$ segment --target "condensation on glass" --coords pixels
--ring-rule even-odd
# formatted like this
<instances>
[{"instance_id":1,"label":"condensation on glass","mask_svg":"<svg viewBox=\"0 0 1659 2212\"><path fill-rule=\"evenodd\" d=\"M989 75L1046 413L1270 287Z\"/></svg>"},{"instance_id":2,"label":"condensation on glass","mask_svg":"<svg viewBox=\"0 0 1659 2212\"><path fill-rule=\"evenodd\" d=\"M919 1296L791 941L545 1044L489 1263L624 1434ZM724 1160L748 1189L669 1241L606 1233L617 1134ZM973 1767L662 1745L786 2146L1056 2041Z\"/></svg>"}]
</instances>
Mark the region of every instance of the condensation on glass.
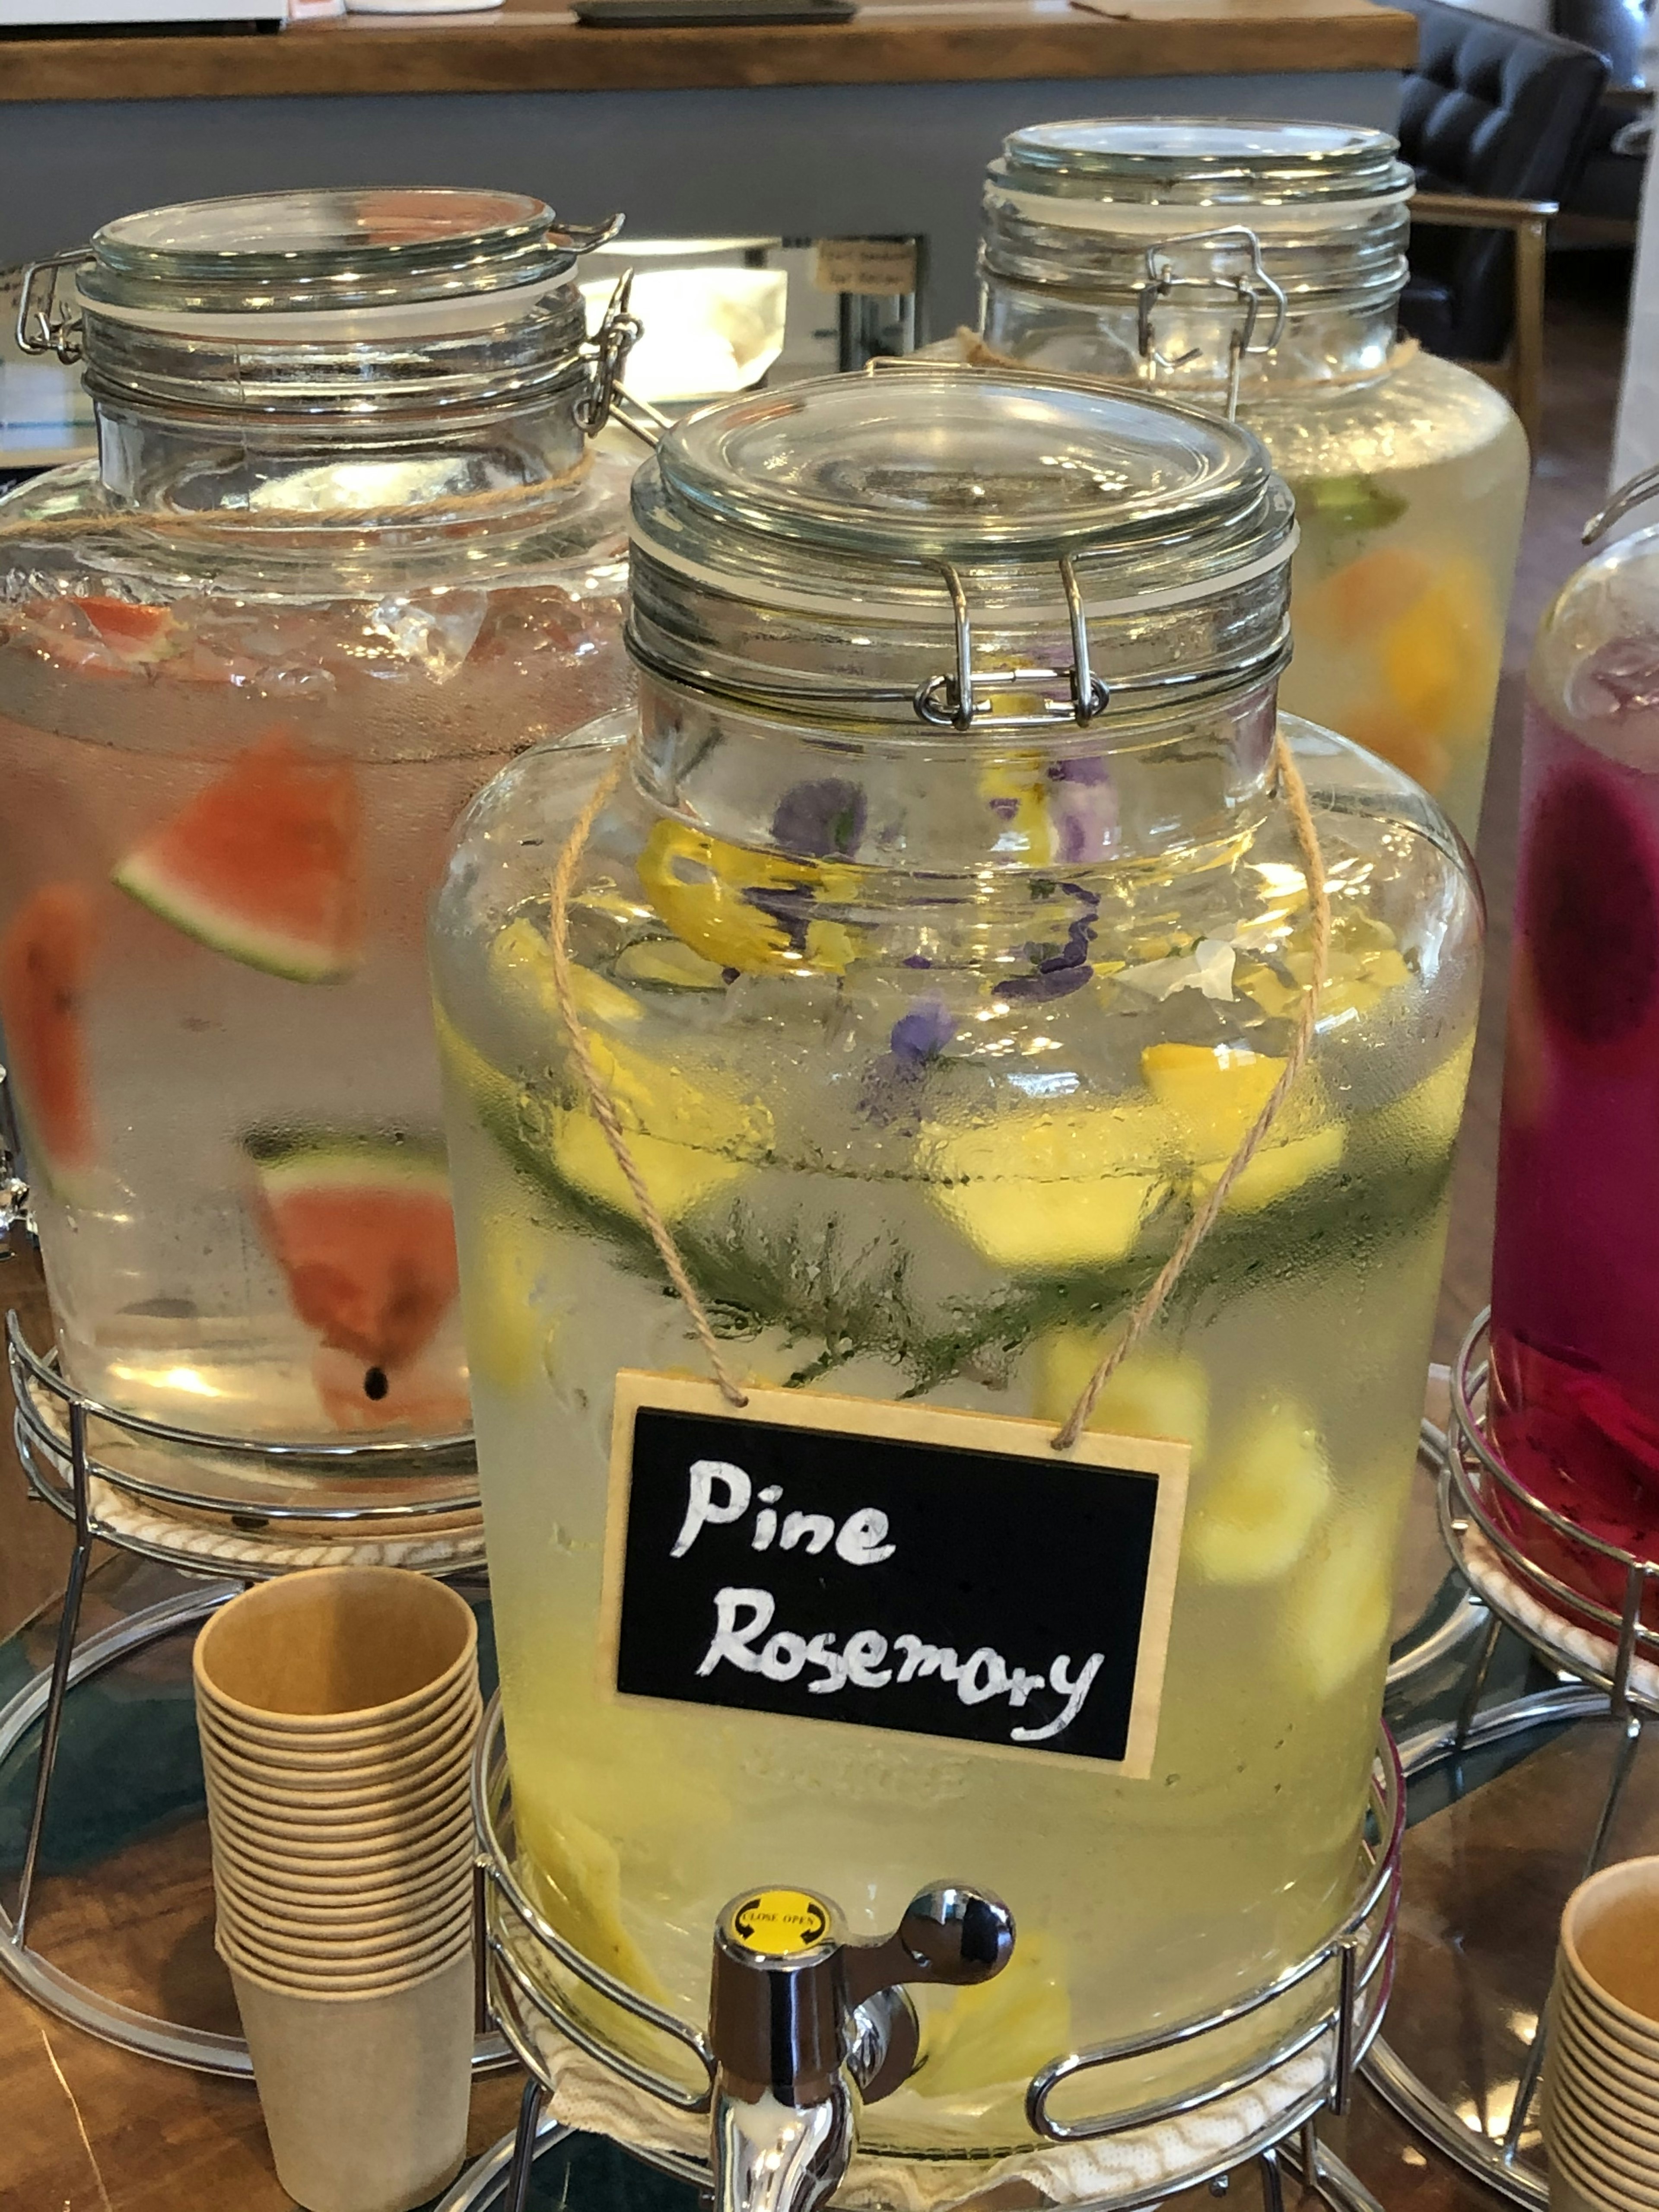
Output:
<instances>
[{"instance_id":1,"label":"condensation on glass","mask_svg":"<svg viewBox=\"0 0 1659 2212\"><path fill-rule=\"evenodd\" d=\"M280 193L166 208L109 223L85 252L30 273L21 325L26 343L83 362L97 416L98 459L40 477L0 504L0 1022L65 1372L95 1400L197 1432L295 1439L448 1436L467 1427L467 1392L422 944L423 913L456 816L478 787L526 744L554 738L624 698L625 472L590 453L625 324L590 345L574 276L586 234L531 198L461 190Z\"/></svg>"},{"instance_id":2,"label":"condensation on glass","mask_svg":"<svg viewBox=\"0 0 1659 2212\"><path fill-rule=\"evenodd\" d=\"M1506 402L1472 372L1395 341L1413 179L1387 133L1334 124L1110 118L1038 125L1012 133L987 173L981 263L984 337L992 349L1023 362L1120 380L1222 409L1235 382L1239 408L1295 492L1302 541L1292 571L1296 655L1282 685L1285 703L1382 754L1431 790L1474 842L1528 477L1525 437Z\"/></svg>"},{"instance_id":3,"label":"condensation on glass","mask_svg":"<svg viewBox=\"0 0 1659 2212\"><path fill-rule=\"evenodd\" d=\"M982 1990L928 1991L921 2070L860 2123L863 2148L947 2155L1029 2145L1024 2085L1060 2052L1197 2013L1304 1956L1340 1922L1351 1896L1388 1644L1393 1554L1409 1485L1478 981L1479 906L1457 840L1416 786L1340 737L1285 725L1313 794L1335 921L1312 1062L1149 1336L1106 1388L1098 1425L1191 1443L1194 1480L1152 1778L866 1729L606 1697L597 1650L614 1380L618 1368L708 1371L568 1053L550 949L550 869L604 769L625 763L574 869L569 996L641 1170L738 1376L766 1384L1060 1420L1278 1081L1312 970L1308 881L1272 763L1293 506L1253 436L1210 416L1066 378L923 365L764 394L688 419L635 480L630 586L640 702L571 745L526 753L473 803L434 918L434 977L515 1816L528 1877L557 1929L600 1966L701 2024L715 1913L750 1882L819 1888L872 1935L943 1867L1007 1899L1020 1929L1013 1964ZM1087 2085L1129 2106L1156 2087L1143 2072Z\"/></svg>"}]
</instances>

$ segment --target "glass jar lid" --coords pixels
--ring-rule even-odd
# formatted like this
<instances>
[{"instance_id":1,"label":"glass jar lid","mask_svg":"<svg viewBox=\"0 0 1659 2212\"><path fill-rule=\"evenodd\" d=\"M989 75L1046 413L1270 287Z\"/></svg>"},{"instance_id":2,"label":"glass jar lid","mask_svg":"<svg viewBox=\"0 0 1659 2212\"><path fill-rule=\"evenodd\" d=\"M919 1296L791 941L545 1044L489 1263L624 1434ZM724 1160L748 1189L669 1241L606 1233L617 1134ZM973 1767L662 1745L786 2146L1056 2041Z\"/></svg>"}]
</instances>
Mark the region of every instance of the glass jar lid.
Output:
<instances>
[{"instance_id":1,"label":"glass jar lid","mask_svg":"<svg viewBox=\"0 0 1659 2212\"><path fill-rule=\"evenodd\" d=\"M567 279L593 234L566 231L546 204L526 195L458 189L363 189L244 195L173 205L118 219L98 230L76 282L82 301L142 315L272 315L383 308L546 287Z\"/></svg>"},{"instance_id":2,"label":"glass jar lid","mask_svg":"<svg viewBox=\"0 0 1659 2212\"><path fill-rule=\"evenodd\" d=\"M1055 380L997 373L965 375L945 365L800 385L692 416L663 442L657 458L666 499L710 521L813 546L903 561L1056 557L1068 549L1104 550L1162 536L1177 517L1183 535L1227 522L1260 501L1267 464L1259 448L1223 423Z\"/></svg>"},{"instance_id":3,"label":"glass jar lid","mask_svg":"<svg viewBox=\"0 0 1659 2212\"><path fill-rule=\"evenodd\" d=\"M989 164L990 187L1041 198L1164 207L1185 206L1234 210L1394 201L1409 194L1414 181L1391 134L1374 129L1318 122L1110 117L1044 124L1018 131L1005 139L1002 155Z\"/></svg>"},{"instance_id":4,"label":"glass jar lid","mask_svg":"<svg viewBox=\"0 0 1659 2212\"><path fill-rule=\"evenodd\" d=\"M1147 693L1264 680L1285 652L1285 568L1295 538L1291 501L1251 434L1210 415L1063 376L965 368L941 362L795 386L699 412L670 430L634 483L631 646L647 672L673 684L816 714L880 721L977 721L981 710L1004 726L1127 710Z\"/></svg>"}]
</instances>

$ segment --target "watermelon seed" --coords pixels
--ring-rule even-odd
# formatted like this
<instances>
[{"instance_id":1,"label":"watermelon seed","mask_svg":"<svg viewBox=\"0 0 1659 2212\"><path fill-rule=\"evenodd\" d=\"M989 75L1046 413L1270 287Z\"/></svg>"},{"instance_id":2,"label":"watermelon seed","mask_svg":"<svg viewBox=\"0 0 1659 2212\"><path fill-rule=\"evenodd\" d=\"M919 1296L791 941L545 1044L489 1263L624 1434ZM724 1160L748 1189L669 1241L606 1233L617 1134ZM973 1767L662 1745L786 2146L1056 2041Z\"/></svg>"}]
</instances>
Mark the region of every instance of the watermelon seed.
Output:
<instances>
[{"instance_id":1,"label":"watermelon seed","mask_svg":"<svg viewBox=\"0 0 1659 2212\"><path fill-rule=\"evenodd\" d=\"M373 1401L379 1401L386 1398L389 1390L389 1381L385 1370L377 1365L370 1367L365 1374L363 1386L365 1396Z\"/></svg>"}]
</instances>

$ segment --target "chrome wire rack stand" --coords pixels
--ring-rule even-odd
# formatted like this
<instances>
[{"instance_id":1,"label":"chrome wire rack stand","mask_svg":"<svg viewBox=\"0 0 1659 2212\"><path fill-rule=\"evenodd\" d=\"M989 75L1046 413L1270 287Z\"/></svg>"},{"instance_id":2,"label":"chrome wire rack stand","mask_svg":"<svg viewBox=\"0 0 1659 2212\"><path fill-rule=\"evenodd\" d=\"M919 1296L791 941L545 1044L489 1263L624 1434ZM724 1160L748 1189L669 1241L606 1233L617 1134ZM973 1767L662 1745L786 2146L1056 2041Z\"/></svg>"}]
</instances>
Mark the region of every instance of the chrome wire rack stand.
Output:
<instances>
[{"instance_id":1,"label":"chrome wire rack stand","mask_svg":"<svg viewBox=\"0 0 1659 2212\"><path fill-rule=\"evenodd\" d=\"M1390 1699L1410 1691L1425 1675L1450 1662L1486 1629L1490 1618L1487 1607L1478 1593L1449 1572L1446 1582L1419 1620L1393 1645L1387 1670L1386 1688ZM1420 1425L1417 1463L1419 1478L1432 1487L1437 1500L1444 1481L1450 1446L1447 1431L1426 1415ZM1446 1370L1432 1368L1430 1379L1446 1382Z\"/></svg>"},{"instance_id":2,"label":"chrome wire rack stand","mask_svg":"<svg viewBox=\"0 0 1659 2212\"><path fill-rule=\"evenodd\" d=\"M245 2041L142 2014L72 1978L28 1942L30 1920L67 1699L71 1689L183 1630L198 1626L254 1581L291 1570L295 1559L260 1559L253 1537L270 1525L336 1532L400 1530L477 1511L471 1437L446 1437L424 1445L374 1440L347 1444L294 1444L205 1435L121 1412L85 1396L62 1376L56 1355L32 1350L14 1313L7 1317L5 1346L15 1404L13 1439L31 1492L71 1522L76 1537L52 1661L0 1710L0 1771L40 1727L30 1810L13 1911L0 1910L0 1972L50 2013L114 2045L198 2071L251 2080L252 2067ZM144 1608L81 1641L80 1620L93 1548L100 1541L204 1578L201 1586ZM434 1466L433 1498L332 1506L313 1503L282 1486L281 1473L369 1479L394 1462L404 1473L412 1459ZM189 1454L246 1464L254 1479L232 1496L158 1479L121 1463L121 1442L171 1448L182 1471ZM191 1546L191 1532L205 1520L241 1534L234 1565L220 1564ZM450 1555L426 1570L456 1581L481 1577L482 1543L443 1547ZM510 2064L507 2047L481 2017L474 2071ZM136 1499L147 1511L142 1535L99 1498ZM268 1497L258 1487L260 1469L276 1470ZM167 1512L179 1515L176 1542L164 1534Z\"/></svg>"},{"instance_id":3,"label":"chrome wire rack stand","mask_svg":"<svg viewBox=\"0 0 1659 2212\"><path fill-rule=\"evenodd\" d=\"M1392 1979L1405 1810L1404 1781L1392 1741L1384 1733L1374 1763L1360 1878L1352 1909L1335 1934L1307 1957L1224 2008L1158 2032L1056 2057L1031 2079L1025 2092L1028 2119L1044 2146L1123 2137L1200 2115L1213 2119L1231 2100L1261 2085L1265 2098L1303 2061L1277 2110L1224 2151L1193 2149L1187 2167L1086 2202L1100 2212L1131 2212L1253 2164L1259 2173L1265 2212L1283 2212L1285 2171L1304 2178L1336 2212L1382 2212L1375 2199L1317 2138L1317 2116L1347 2110L1356 2069L1378 2031ZM487 1711L473 1767L474 1809L484 1885L485 1978L490 2013L529 2075L512 2154L488 2154L489 2176L465 2176L440 2212L463 2212L494 2202L506 2212L524 2212L533 2155L547 2137L544 2104L556 2086L540 2036L549 2029L682 2120L709 2110L714 2057L704 2034L595 1965L551 1926L521 1883L499 1699ZM1169 2052L1194 2057L1211 2038L1211 2076L1182 2094L1085 2119L1061 2119L1049 2112L1049 2099L1063 2082ZM629 2142L626 2148L705 2191L711 2176L702 2158ZM592 2008L572 2000L575 1990L618 2010L634 2026L633 2049L625 2049L594 2026ZM678 2048L678 2078L641 2061L637 2029ZM1237 2030L1258 2022L1261 2039L1253 2056L1239 2057ZM500 2173L507 2176L500 2196L489 2195Z\"/></svg>"},{"instance_id":4,"label":"chrome wire rack stand","mask_svg":"<svg viewBox=\"0 0 1659 2212\"><path fill-rule=\"evenodd\" d=\"M1582 1529L1525 1490L1496 1452L1487 1422L1489 1311L1470 1328L1453 1369L1451 1420L1440 1492L1440 1525L1451 1559L1488 1613L1453 1722L1406 1740L1400 1750L1407 1784L1542 1728L1601 1717L1615 1723L1612 1764L1583 1869L1586 1879L1601 1865L1649 1717L1659 1714L1659 1633L1644 1617L1659 1618L1659 1563L1644 1560ZM1516 2205L1542 2212L1549 2199L1546 2170L1521 2148L1534 2108L1546 2050L1545 1991L1540 1990L1536 2027L1502 2137L1476 2131L1426 2085L1395 2049L1379 2038L1364 2063L1367 2081L1404 2118L1455 2163ZM1502 1633L1507 1627L1563 1682L1484 1711L1482 1702ZM1563 1582L1530 1555L1528 1538L1549 1551L1573 1550L1594 1563L1603 1586L1622 1593L1618 1609Z\"/></svg>"}]
</instances>

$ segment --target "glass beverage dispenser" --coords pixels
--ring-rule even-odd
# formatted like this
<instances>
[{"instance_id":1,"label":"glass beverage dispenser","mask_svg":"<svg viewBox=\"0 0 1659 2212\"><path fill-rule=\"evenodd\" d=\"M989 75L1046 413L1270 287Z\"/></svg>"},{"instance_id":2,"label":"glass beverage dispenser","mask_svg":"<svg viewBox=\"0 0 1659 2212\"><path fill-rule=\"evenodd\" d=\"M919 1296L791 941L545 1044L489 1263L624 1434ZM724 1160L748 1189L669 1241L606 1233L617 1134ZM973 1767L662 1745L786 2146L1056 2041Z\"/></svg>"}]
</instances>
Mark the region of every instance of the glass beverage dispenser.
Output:
<instances>
[{"instance_id":1,"label":"glass beverage dispenser","mask_svg":"<svg viewBox=\"0 0 1659 2212\"><path fill-rule=\"evenodd\" d=\"M173 207L114 222L65 264L33 271L21 316L25 343L84 362L98 416L98 460L40 477L0 507L0 1024L65 1375L92 1400L200 1435L292 1439L450 1437L468 1428L467 1389L422 943L424 904L465 802L525 742L556 737L624 697L625 473L589 457L629 324L587 343L575 270L593 241L531 198L460 191L298 192Z\"/></svg>"},{"instance_id":2,"label":"glass beverage dispenser","mask_svg":"<svg viewBox=\"0 0 1659 2212\"><path fill-rule=\"evenodd\" d=\"M1110 118L1039 125L1013 133L988 171L981 263L985 343L1000 355L1047 368L1135 382L1218 410L1236 402L1295 493L1302 541L1293 567L1295 655L1280 688L1284 703L1390 759L1433 793L1473 844L1528 480L1526 438L1507 402L1469 370L1395 342L1413 179L1388 134L1347 125Z\"/></svg>"},{"instance_id":3,"label":"glass beverage dispenser","mask_svg":"<svg viewBox=\"0 0 1659 2212\"><path fill-rule=\"evenodd\" d=\"M1651 1348L1659 1319L1659 1275L1651 1231L1659 1185L1651 1120L1659 1065L1659 535L1651 524L1601 549L1565 586L1541 623L1530 671L1523 763L1522 810L1500 1147L1492 1314L1492 1431L1507 1468L1527 1493L1596 1541L1645 1561L1659 1556L1659 1395ZM1620 1616L1626 1603L1626 1567L1499 1493L1492 1500L1521 1547L1567 1584ZM1618 495L1601 527L1653 495L1659 482L1650 471Z\"/></svg>"},{"instance_id":4,"label":"glass beverage dispenser","mask_svg":"<svg viewBox=\"0 0 1659 2212\"><path fill-rule=\"evenodd\" d=\"M635 480L630 591L639 708L520 757L471 805L434 915L434 974L520 1875L563 1944L691 2029L708 2018L710 1930L744 1883L787 1882L839 1901L856 1936L885 1936L942 1869L998 1892L1018 1926L1012 1961L985 1989L924 1989L920 2069L860 2123L863 2145L950 2161L1030 2146L1026 2081L1058 2053L1231 2000L1327 1938L1352 1898L1385 1662L1393 1556L1411 1471L1479 975L1479 904L1455 837L1415 786L1345 740L1295 721L1281 728L1309 785L1331 908L1327 972L1309 1060L1146 1332L1103 1386L1082 1440L1130 1455L1185 1446L1190 1490L1170 1553L1162 1702L1139 1760L1086 1755L1081 1649L1050 1671L1041 1638L1072 1574L1098 1642L1118 1565L1065 1510L1047 1506L1057 1430L1276 1091L1304 1023L1318 927L1274 728L1293 510L1255 439L1216 417L1072 380L927 365L760 394L681 422ZM909 1530L902 1490L860 1519L868 1452L839 1494L790 1446L775 1484L749 1475L735 1394L772 1419L916 1430L990 1414L1026 1438L1030 1463L972 1515L947 1474L927 1532ZM696 1398L737 1439L691 1468L694 1496L645 1489L640 1391ZM1046 1527L1029 1616L928 1640L957 1570L1012 1589L1032 1545L1025 1510ZM856 1567L905 1585L879 1629L828 1616ZM733 1585L682 1617L678 1576L725 1559ZM641 1686L679 1623L690 1640L683 1675ZM666 1496L659 1548L641 1531Z\"/></svg>"}]
</instances>

